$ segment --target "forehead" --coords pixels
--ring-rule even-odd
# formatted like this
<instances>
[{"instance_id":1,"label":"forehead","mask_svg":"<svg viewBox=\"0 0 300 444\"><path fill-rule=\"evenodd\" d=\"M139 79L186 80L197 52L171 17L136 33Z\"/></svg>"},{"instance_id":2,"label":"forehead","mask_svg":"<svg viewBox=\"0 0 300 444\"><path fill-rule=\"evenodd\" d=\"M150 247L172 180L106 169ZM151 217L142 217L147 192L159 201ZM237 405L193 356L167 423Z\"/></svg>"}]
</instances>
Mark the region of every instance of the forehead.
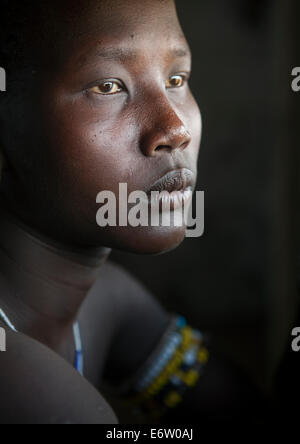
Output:
<instances>
[{"instance_id":1,"label":"forehead","mask_svg":"<svg viewBox=\"0 0 300 444\"><path fill-rule=\"evenodd\" d=\"M165 28L166 32L170 31L174 26L178 24L177 19L176 8L174 0L78 0L74 2L70 0L54 0L57 5L54 9L50 3L47 9L47 15L50 19L49 13L58 22L62 21L73 28L77 28L77 32L83 34L97 31L108 32L115 35L121 32L125 29L134 28L147 29L150 34L153 32L153 26L154 22L158 26L163 23Z\"/></svg>"},{"instance_id":2,"label":"forehead","mask_svg":"<svg viewBox=\"0 0 300 444\"><path fill-rule=\"evenodd\" d=\"M76 63L86 62L89 58L98 56L107 59L127 59L136 57L138 48L141 52L158 51L164 45L169 47L171 53L183 56L189 55L189 49L177 17L175 4L173 0L90 0L80 5L80 1L74 5L67 0L63 4L49 12L47 22L49 26L53 26L52 31L45 31L48 36L53 35L53 29L56 36L56 46L49 42L49 47L55 56L62 56L64 64L69 57L76 58Z\"/></svg>"}]
</instances>

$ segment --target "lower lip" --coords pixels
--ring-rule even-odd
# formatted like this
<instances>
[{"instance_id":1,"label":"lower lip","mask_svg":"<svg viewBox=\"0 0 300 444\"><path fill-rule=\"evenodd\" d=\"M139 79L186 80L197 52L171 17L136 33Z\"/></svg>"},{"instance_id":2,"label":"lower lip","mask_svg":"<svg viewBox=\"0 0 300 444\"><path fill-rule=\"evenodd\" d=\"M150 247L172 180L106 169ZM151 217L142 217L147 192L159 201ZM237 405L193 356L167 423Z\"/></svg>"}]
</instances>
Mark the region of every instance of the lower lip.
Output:
<instances>
[{"instance_id":1,"label":"lower lip","mask_svg":"<svg viewBox=\"0 0 300 444\"><path fill-rule=\"evenodd\" d=\"M182 190L177 190L172 192L164 191L160 192L158 196L156 192L156 194L152 194L149 197L149 205L153 208L159 207L159 212L169 211L169 210L173 211L185 208L186 205L191 201L193 193L192 189L189 187Z\"/></svg>"}]
</instances>

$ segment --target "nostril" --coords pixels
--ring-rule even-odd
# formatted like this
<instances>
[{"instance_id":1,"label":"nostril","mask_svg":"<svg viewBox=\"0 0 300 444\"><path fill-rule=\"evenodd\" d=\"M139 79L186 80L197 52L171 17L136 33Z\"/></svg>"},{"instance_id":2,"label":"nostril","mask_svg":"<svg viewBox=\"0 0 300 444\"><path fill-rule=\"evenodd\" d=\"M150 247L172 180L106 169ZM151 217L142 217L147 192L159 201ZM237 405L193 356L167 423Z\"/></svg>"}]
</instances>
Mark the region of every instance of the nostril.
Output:
<instances>
[{"instance_id":1,"label":"nostril","mask_svg":"<svg viewBox=\"0 0 300 444\"><path fill-rule=\"evenodd\" d=\"M190 139L185 142L181 144L183 145L179 146L181 147L179 148L183 150L187 148L190 142Z\"/></svg>"},{"instance_id":2,"label":"nostril","mask_svg":"<svg viewBox=\"0 0 300 444\"><path fill-rule=\"evenodd\" d=\"M167 145L160 145L156 147L154 151L156 152L163 151L171 151L172 149L172 147Z\"/></svg>"}]
</instances>

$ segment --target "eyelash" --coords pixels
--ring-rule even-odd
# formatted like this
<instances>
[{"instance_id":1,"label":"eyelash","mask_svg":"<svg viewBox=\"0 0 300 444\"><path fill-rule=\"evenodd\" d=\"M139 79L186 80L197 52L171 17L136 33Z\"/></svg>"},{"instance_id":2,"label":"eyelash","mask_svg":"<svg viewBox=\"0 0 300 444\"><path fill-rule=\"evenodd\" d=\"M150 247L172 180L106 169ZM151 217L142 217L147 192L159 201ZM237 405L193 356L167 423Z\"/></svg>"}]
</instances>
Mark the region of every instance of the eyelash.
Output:
<instances>
[{"instance_id":1,"label":"eyelash","mask_svg":"<svg viewBox=\"0 0 300 444\"><path fill-rule=\"evenodd\" d=\"M99 84L89 88L88 91L99 95L108 96L115 95L123 91L126 91L126 87L124 85L121 81L113 79L108 79L99 83ZM175 74L172 76L170 76L166 83L173 79L178 78L176 79L181 78L182 82L180 86L173 86L167 87L167 89L177 89L181 88L186 84L189 79L189 75L186 73L178 73L180 74ZM113 86L115 85L119 86L118 90L114 92L101 92L95 91L102 85L107 85L105 84L109 85L109 84Z\"/></svg>"}]
</instances>

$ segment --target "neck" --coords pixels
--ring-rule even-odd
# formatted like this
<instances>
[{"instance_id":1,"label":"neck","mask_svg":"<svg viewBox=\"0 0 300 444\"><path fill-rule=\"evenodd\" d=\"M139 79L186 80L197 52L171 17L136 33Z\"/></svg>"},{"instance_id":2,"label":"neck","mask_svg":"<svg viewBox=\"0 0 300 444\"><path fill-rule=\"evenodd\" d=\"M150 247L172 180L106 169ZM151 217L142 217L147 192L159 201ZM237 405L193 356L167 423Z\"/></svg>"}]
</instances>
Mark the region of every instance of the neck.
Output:
<instances>
[{"instance_id":1,"label":"neck","mask_svg":"<svg viewBox=\"0 0 300 444\"><path fill-rule=\"evenodd\" d=\"M0 306L6 312L17 329L49 344L55 342L59 336L63 337L64 331L69 331L72 324L76 319L81 306L99 275L100 268L108 258L110 250L106 248L73 248L54 241L34 231L19 221L1 203L0 210Z\"/></svg>"}]
</instances>

